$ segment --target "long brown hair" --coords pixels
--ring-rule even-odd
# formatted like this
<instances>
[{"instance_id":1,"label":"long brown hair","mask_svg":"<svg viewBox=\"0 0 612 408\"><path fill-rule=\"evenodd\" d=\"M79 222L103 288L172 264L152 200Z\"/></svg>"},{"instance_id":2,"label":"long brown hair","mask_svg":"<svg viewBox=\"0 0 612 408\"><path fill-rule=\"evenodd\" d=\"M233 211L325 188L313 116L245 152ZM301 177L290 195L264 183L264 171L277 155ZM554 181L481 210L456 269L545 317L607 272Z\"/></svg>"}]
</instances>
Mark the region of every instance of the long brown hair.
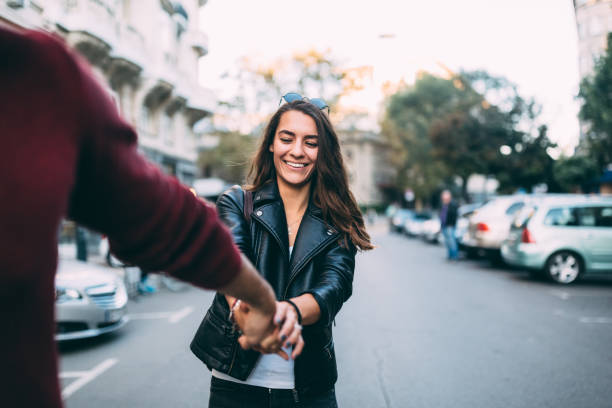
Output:
<instances>
[{"instance_id":1,"label":"long brown hair","mask_svg":"<svg viewBox=\"0 0 612 408\"><path fill-rule=\"evenodd\" d=\"M339 229L348 239L360 250L369 250L374 248L370 241L370 237L365 228L362 214L349 188L347 174L342 157L338 138L328 117L317 107L306 101L298 100L281 106L272 117L264 132L263 139L252 163L248 177L251 183L248 190L256 190L277 177L272 154L269 149L274 139L281 116L286 112L294 110L307 115L315 121L317 127L319 148L314 172L311 177L312 196L314 204L322 210L324 220Z\"/></svg>"}]
</instances>

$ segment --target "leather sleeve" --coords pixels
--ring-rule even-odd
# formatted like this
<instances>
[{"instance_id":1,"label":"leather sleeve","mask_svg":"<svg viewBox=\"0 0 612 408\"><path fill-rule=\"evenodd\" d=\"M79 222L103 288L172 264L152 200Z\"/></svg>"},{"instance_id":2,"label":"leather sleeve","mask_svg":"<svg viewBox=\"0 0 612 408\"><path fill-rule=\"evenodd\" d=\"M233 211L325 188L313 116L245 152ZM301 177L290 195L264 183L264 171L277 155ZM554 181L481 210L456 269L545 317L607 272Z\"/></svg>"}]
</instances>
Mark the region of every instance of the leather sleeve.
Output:
<instances>
[{"instance_id":1,"label":"leather sleeve","mask_svg":"<svg viewBox=\"0 0 612 408\"><path fill-rule=\"evenodd\" d=\"M318 322L314 325L330 326L344 303L349 299L352 294L352 287L354 272L356 248L349 242L349 248L346 248L340 244L333 246L324 254L320 265L316 265L320 270L316 284L304 293L311 293L319 305L321 314Z\"/></svg>"},{"instance_id":2,"label":"leather sleeve","mask_svg":"<svg viewBox=\"0 0 612 408\"><path fill-rule=\"evenodd\" d=\"M242 253L246 255L252 262L253 258L251 242L250 226L244 216L244 193L241 187L236 185L221 195L217 201L217 209L220 219L229 229L234 241Z\"/></svg>"}]
</instances>

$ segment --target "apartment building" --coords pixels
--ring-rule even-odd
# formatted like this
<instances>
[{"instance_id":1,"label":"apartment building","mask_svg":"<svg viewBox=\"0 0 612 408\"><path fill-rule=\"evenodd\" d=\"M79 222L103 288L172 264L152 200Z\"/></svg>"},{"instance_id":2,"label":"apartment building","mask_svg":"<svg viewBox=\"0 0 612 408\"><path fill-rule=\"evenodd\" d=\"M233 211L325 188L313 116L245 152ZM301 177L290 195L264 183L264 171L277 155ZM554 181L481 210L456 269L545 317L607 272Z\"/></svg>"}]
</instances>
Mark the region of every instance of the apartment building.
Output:
<instances>
[{"instance_id":1,"label":"apartment building","mask_svg":"<svg viewBox=\"0 0 612 408\"><path fill-rule=\"evenodd\" d=\"M139 136L139 149L151 160L186 184L191 184L197 175L197 142L193 127L199 120L212 114L216 104L214 94L198 84L198 62L208 51L208 36L199 30L199 11L207 0L0 0L0 23L23 28L42 29L56 33L88 60L116 102L124 118L137 129Z\"/></svg>"}]
</instances>

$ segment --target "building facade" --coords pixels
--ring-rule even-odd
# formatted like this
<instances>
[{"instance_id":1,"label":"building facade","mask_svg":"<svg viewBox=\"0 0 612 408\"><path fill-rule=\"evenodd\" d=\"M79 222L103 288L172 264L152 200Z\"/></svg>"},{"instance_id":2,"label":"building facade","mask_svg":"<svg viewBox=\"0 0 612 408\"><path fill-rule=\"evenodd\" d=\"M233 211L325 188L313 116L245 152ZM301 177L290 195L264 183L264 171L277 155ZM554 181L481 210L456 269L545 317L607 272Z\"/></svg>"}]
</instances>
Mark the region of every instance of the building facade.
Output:
<instances>
[{"instance_id":1,"label":"building facade","mask_svg":"<svg viewBox=\"0 0 612 408\"><path fill-rule=\"evenodd\" d=\"M134 126L139 135L139 149L151 160L186 184L191 184L197 176L197 142L193 124L212 113L216 104L213 92L198 85L198 60L208 52L208 37L199 30L199 10L207 0L0 0L0 23L23 28L42 29L56 33L90 62L99 78L114 98L123 117Z\"/></svg>"},{"instance_id":2,"label":"building facade","mask_svg":"<svg viewBox=\"0 0 612 408\"><path fill-rule=\"evenodd\" d=\"M574 4L578 36L579 62L579 69L580 77L583 78L592 73L595 60L606 50L607 34L612 31L612 0L574 0Z\"/></svg>"},{"instance_id":3,"label":"building facade","mask_svg":"<svg viewBox=\"0 0 612 408\"><path fill-rule=\"evenodd\" d=\"M389 162L389 147L380 139L379 135L373 132L356 130L339 130L339 135L342 153L348 173L350 187L359 205L364 206L376 206L384 203L386 198L382 190L393 183L394 171Z\"/></svg>"}]
</instances>

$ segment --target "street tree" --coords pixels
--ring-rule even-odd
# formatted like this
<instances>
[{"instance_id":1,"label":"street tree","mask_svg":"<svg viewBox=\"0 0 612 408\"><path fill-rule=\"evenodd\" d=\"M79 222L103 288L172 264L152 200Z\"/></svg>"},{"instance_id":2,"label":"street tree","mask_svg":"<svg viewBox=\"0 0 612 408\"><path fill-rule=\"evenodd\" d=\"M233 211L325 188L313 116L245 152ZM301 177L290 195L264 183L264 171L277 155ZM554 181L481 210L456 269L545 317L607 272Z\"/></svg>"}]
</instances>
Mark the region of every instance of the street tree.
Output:
<instances>
[{"instance_id":1,"label":"street tree","mask_svg":"<svg viewBox=\"0 0 612 408\"><path fill-rule=\"evenodd\" d=\"M612 31L607 37L607 50L596 62L593 74L583 79L580 85L579 97L582 101L579 117L587 123L584 142L587 150L597 163L601 172L607 165L612 164Z\"/></svg>"},{"instance_id":2,"label":"street tree","mask_svg":"<svg viewBox=\"0 0 612 408\"><path fill-rule=\"evenodd\" d=\"M579 192L591 192L595 186L600 175L600 170L598 165L594 158L586 155L582 155L578 154L571 157L560 157L554 164L554 176L562 191L574 193Z\"/></svg>"},{"instance_id":3,"label":"street tree","mask_svg":"<svg viewBox=\"0 0 612 408\"><path fill-rule=\"evenodd\" d=\"M430 127L435 120L452 112L456 101L459 97L460 90L453 85L452 81L424 73L417 80L413 85L402 88L387 99L385 112L381 124L381 134L391 146L391 161L396 171L396 183L400 189L411 189L419 199L426 200L442 185L448 173L443 162L439 160L432 160L433 154L433 148L429 135Z\"/></svg>"},{"instance_id":4,"label":"street tree","mask_svg":"<svg viewBox=\"0 0 612 408\"><path fill-rule=\"evenodd\" d=\"M198 165L201 170L202 177L217 177L234 184L244 184L246 180L246 176L251 162L251 158L255 152L257 140L255 136L234 131L224 130L218 130L214 132L213 137L217 138L218 142L217 146L200 152L198 159Z\"/></svg>"}]
</instances>

